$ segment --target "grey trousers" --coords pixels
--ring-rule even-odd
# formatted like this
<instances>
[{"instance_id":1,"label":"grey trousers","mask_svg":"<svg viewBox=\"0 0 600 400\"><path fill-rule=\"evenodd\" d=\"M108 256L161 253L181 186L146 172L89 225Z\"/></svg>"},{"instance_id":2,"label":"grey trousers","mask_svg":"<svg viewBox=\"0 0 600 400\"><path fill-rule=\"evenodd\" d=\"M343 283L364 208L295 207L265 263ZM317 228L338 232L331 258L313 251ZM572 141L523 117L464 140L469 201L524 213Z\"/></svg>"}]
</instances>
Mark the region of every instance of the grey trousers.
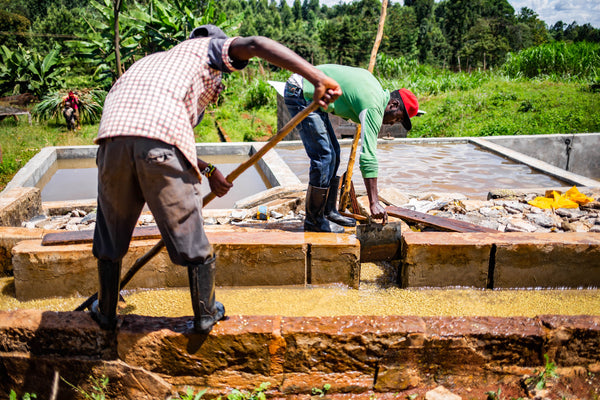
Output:
<instances>
[{"instance_id":1,"label":"grey trousers","mask_svg":"<svg viewBox=\"0 0 600 400\"><path fill-rule=\"evenodd\" d=\"M198 175L177 147L160 141L141 137L124 137L102 139L97 155L98 177L98 202L97 217L93 245L93 253L96 258L115 262L120 261L127 252L133 231L145 203L147 203L154 217L170 257L174 264L185 265L202 263L212 256L212 248L204 232L202 213L202 200Z\"/></svg>"}]
</instances>

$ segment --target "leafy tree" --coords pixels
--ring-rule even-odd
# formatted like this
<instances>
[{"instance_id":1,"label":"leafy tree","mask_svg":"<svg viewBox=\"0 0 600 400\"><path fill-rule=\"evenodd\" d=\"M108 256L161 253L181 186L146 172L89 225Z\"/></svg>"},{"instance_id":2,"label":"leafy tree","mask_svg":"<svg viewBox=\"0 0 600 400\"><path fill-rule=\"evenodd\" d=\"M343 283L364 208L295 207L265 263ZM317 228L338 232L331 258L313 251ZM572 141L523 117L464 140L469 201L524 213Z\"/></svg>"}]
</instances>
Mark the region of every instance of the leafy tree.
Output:
<instances>
[{"instance_id":1,"label":"leafy tree","mask_svg":"<svg viewBox=\"0 0 600 400\"><path fill-rule=\"evenodd\" d=\"M513 51L517 51L533 46L533 35L530 26L526 24L521 22L517 22L516 24L509 28L508 33L509 46Z\"/></svg>"},{"instance_id":2,"label":"leafy tree","mask_svg":"<svg viewBox=\"0 0 600 400\"><path fill-rule=\"evenodd\" d=\"M574 22L566 27L564 31L564 36L565 40L569 40L575 42L581 42L586 41L596 43L600 43L600 29L593 28L589 22L581 26Z\"/></svg>"},{"instance_id":3,"label":"leafy tree","mask_svg":"<svg viewBox=\"0 0 600 400\"><path fill-rule=\"evenodd\" d=\"M520 48L526 48L532 46L537 46L549 42L550 36L544 22L540 20L537 13L527 7L523 7L516 17L517 23L525 24L529 29L529 39L526 46ZM512 47L515 49L521 49L518 47Z\"/></svg>"},{"instance_id":4,"label":"leafy tree","mask_svg":"<svg viewBox=\"0 0 600 400\"><path fill-rule=\"evenodd\" d=\"M557 41L562 41L564 38L564 31L567 26L562 20L558 20L554 25L550 27L549 32L553 39Z\"/></svg>"},{"instance_id":5,"label":"leafy tree","mask_svg":"<svg viewBox=\"0 0 600 400\"><path fill-rule=\"evenodd\" d=\"M357 66L366 60L369 55L369 53L363 49L368 49L373 45L363 41L361 43L360 39L366 37L363 29L365 25L350 16L346 16L328 21L322 26L320 33L320 43L324 50L329 61L344 65Z\"/></svg>"},{"instance_id":6,"label":"leafy tree","mask_svg":"<svg viewBox=\"0 0 600 400\"><path fill-rule=\"evenodd\" d=\"M418 23L420 24L423 20L431 18L433 14L433 10L435 5L434 0L406 0L404 3L405 6L410 7L414 10L416 17Z\"/></svg>"},{"instance_id":7,"label":"leafy tree","mask_svg":"<svg viewBox=\"0 0 600 400\"><path fill-rule=\"evenodd\" d=\"M446 68L451 57L451 48L448 44L441 30L437 24L433 25L427 30L427 34L424 42L430 47L431 51L426 54L422 62L441 67Z\"/></svg>"},{"instance_id":8,"label":"leafy tree","mask_svg":"<svg viewBox=\"0 0 600 400\"><path fill-rule=\"evenodd\" d=\"M418 46L419 34L419 29L415 9L411 7L403 7L398 4L393 4L388 10L386 23L384 29L384 36L380 51L392 57L398 57L402 56L408 59L417 58L419 50L428 51Z\"/></svg>"},{"instance_id":9,"label":"leafy tree","mask_svg":"<svg viewBox=\"0 0 600 400\"><path fill-rule=\"evenodd\" d=\"M302 17L305 21L313 21L320 16L319 0L304 0L301 7Z\"/></svg>"},{"instance_id":10,"label":"leafy tree","mask_svg":"<svg viewBox=\"0 0 600 400\"><path fill-rule=\"evenodd\" d=\"M282 25L284 27L289 27L289 26L293 21L293 16L292 11L288 4L286 0L280 0L279 11L281 19Z\"/></svg>"},{"instance_id":11,"label":"leafy tree","mask_svg":"<svg viewBox=\"0 0 600 400\"><path fill-rule=\"evenodd\" d=\"M2 0L0 3L1 8L7 10L13 13L17 13L33 21L39 18L44 18L47 14L49 9L56 7L65 6L71 8L85 7L90 0Z\"/></svg>"},{"instance_id":12,"label":"leafy tree","mask_svg":"<svg viewBox=\"0 0 600 400\"><path fill-rule=\"evenodd\" d=\"M60 6L49 8L45 18L38 17L34 22L32 26L34 47L39 51L46 53L57 45L61 45L66 40L70 39L72 40L85 34L84 26L81 22L89 15L89 12L82 8L68 8L61 4ZM62 53L66 56L70 56L73 54L68 54Z\"/></svg>"},{"instance_id":13,"label":"leafy tree","mask_svg":"<svg viewBox=\"0 0 600 400\"><path fill-rule=\"evenodd\" d=\"M10 48L15 49L20 44L27 44L28 40L27 34L31 23L27 18L21 15L3 10L0 10L0 32L0 45L4 45Z\"/></svg>"},{"instance_id":14,"label":"leafy tree","mask_svg":"<svg viewBox=\"0 0 600 400\"><path fill-rule=\"evenodd\" d=\"M300 0L294 0L293 6L292 9L292 13L295 20L302 20L302 8Z\"/></svg>"},{"instance_id":15,"label":"leafy tree","mask_svg":"<svg viewBox=\"0 0 600 400\"><path fill-rule=\"evenodd\" d=\"M284 29L280 39L281 43L285 45L313 64L319 64L325 62L325 57L317 39L315 37L308 35L308 30L304 29L305 22L299 21Z\"/></svg>"},{"instance_id":16,"label":"leafy tree","mask_svg":"<svg viewBox=\"0 0 600 400\"><path fill-rule=\"evenodd\" d=\"M441 22L442 33L443 32L452 51L452 58L451 62L461 70L461 63L459 51L464 45L464 39L469 30L475 23L479 15L479 1L457 0L443 0L436 9L439 18Z\"/></svg>"},{"instance_id":17,"label":"leafy tree","mask_svg":"<svg viewBox=\"0 0 600 400\"><path fill-rule=\"evenodd\" d=\"M491 27L489 20L485 19L480 19L469 31L465 38L465 44L460 52L461 56L470 63L469 67L481 66L485 70L496 61L498 65L509 49L507 41L504 37L495 35Z\"/></svg>"}]
</instances>

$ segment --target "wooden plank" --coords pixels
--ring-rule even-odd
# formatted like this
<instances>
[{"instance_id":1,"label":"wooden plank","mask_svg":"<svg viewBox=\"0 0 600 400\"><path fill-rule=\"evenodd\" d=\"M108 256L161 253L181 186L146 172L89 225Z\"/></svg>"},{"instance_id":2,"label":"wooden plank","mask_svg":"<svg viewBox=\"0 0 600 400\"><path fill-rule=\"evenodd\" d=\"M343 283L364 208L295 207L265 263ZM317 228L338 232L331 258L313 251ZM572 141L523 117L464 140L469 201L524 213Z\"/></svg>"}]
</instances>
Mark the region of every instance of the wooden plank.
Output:
<instances>
[{"instance_id":1,"label":"wooden plank","mask_svg":"<svg viewBox=\"0 0 600 400\"><path fill-rule=\"evenodd\" d=\"M497 230L492 229L462 221L441 217L389 205L386 209L388 215L399 218L412 223L421 223L444 231L457 232L480 232L497 233ZM80 231L69 231L45 234L42 240L42 245L46 246L72 244L91 243L93 239L93 230L84 230ZM135 228L131 240L159 239L161 238L159 230L156 226L149 226ZM355 215L348 213L343 213L344 215L351 216L361 221L368 219L359 215Z\"/></svg>"},{"instance_id":2,"label":"wooden plank","mask_svg":"<svg viewBox=\"0 0 600 400\"><path fill-rule=\"evenodd\" d=\"M69 244L92 243L94 230L83 230L81 231L67 231L63 232L49 233L43 236L42 241L42 246L61 245ZM157 239L161 238L159 230L156 226L148 226L146 227L141 227L135 228L132 236L132 240Z\"/></svg>"},{"instance_id":3,"label":"wooden plank","mask_svg":"<svg viewBox=\"0 0 600 400\"><path fill-rule=\"evenodd\" d=\"M445 231L465 233L468 232L479 232L498 233L499 231L481 226L462 221L432 215L395 206L388 206L386 209L388 215L413 223L419 223Z\"/></svg>"}]
</instances>

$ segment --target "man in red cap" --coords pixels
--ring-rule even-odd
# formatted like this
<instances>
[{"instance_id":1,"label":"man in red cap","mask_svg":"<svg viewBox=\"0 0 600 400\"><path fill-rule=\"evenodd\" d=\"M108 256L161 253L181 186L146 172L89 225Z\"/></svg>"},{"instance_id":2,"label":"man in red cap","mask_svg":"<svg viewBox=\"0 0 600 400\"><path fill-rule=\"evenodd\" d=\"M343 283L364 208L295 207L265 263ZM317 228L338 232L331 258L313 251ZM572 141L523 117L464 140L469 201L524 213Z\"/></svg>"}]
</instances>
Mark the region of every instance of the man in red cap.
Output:
<instances>
[{"instance_id":1,"label":"man in red cap","mask_svg":"<svg viewBox=\"0 0 600 400\"><path fill-rule=\"evenodd\" d=\"M412 128L411 119L417 114L419 106L416 96L407 89L401 89L390 92L383 89L377 79L366 69L331 64L316 67L338 82L342 90L342 95L324 111L320 109L312 113L300 123L299 130L306 151L310 159L309 182L305 203L306 215L304 226L306 231L343 233L343 226L355 226L356 220L340 215L336 206L339 183L337 172L340 162L340 147L328 117L328 112L361 124L362 147L359 160L360 168L366 187L372 217L387 223L387 214L378 200L377 178L378 174L378 163L376 155L377 139L382 124L401 123L407 131ZM313 96L314 87L299 75L295 74L287 80L284 96L285 102L292 117L307 107Z\"/></svg>"}]
</instances>

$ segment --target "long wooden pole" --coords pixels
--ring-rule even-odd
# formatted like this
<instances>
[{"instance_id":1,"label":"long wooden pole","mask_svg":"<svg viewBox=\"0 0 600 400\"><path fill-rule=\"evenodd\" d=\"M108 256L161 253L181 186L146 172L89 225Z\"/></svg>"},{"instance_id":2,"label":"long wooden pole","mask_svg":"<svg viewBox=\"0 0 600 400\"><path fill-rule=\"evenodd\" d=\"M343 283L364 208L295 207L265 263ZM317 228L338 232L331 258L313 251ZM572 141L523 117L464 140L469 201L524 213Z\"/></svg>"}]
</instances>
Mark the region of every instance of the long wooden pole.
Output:
<instances>
[{"instance_id":1,"label":"long wooden pole","mask_svg":"<svg viewBox=\"0 0 600 400\"><path fill-rule=\"evenodd\" d=\"M338 209L342 211L347 208L351 182L358 144L359 139L360 141L361 127L359 123L352 143L350 155L339 203ZM372 73L376 63L376 58L383 34L387 10L388 0L383 0L377 34L371 53L368 71Z\"/></svg>"},{"instance_id":2,"label":"long wooden pole","mask_svg":"<svg viewBox=\"0 0 600 400\"><path fill-rule=\"evenodd\" d=\"M303 120L312 112L316 110L319 106L317 102L313 101L308 107L290 119L282 129L246 161L241 164L234 170L226 176L226 180L231 183L247 169L255 164L270 150L272 149ZM164 242L161 238L150 250L138 259L128 271L121 281L120 288L124 287L142 267L164 248ZM95 293L75 309L75 311L82 311L90 307L97 298L98 293ZM203 197L203 205L207 204L215 198L215 194L212 192Z\"/></svg>"},{"instance_id":3,"label":"long wooden pole","mask_svg":"<svg viewBox=\"0 0 600 400\"><path fill-rule=\"evenodd\" d=\"M381 13L378 28L378 30L371 54L368 69L371 72L373 72L376 62L376 58L380 44L382 39L385 22L386 15L387 11L388 0L383 0L382 3Z\"/></svg>"},{"instance_id":4,"label":"long wooden pole","mask_svg":"<svg viewBox=\"0 0 600 400\"><path fill-rule=\"evenodd\" d=\"M351 181L353 173L353 169L355 162L357 148L361 133L361 127L358 123L354 139L353 139L351 147L350 155L346 172L344 176L343 187L340 197L339 207L337 208L341 211L348 209L350 191ZM354 212L358 212L356 209Z\"/></svg>"}]
</instances>

